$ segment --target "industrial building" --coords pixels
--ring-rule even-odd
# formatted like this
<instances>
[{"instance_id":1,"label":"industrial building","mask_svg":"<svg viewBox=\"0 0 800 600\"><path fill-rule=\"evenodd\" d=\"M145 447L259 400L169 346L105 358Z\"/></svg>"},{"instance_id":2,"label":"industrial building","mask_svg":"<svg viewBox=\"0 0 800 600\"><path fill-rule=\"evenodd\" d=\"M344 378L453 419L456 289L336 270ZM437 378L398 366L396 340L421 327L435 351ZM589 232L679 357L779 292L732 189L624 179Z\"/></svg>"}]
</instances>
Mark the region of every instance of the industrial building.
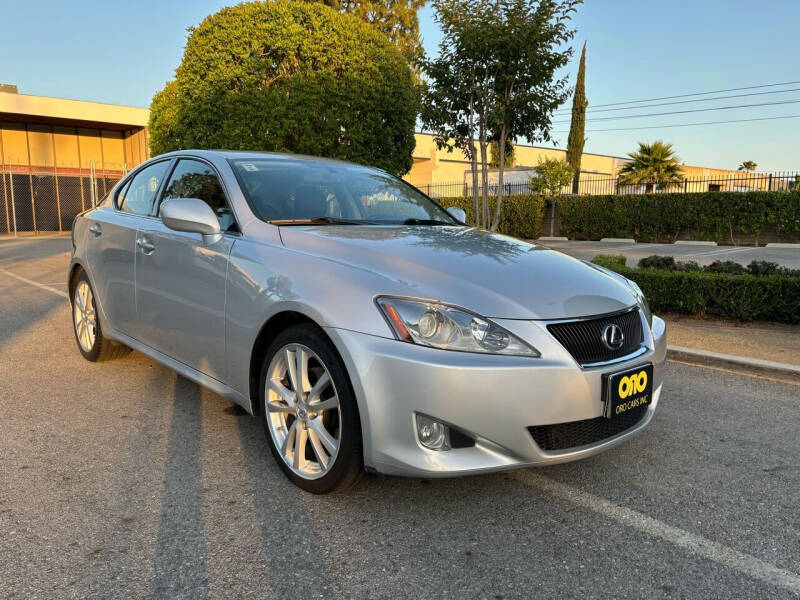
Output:
<instances>
[{"instance_id":1,"label":"industrial building","mask_svg":"<svg viewBox=\"0 0 800 600\"><path fill-rule=\"evenodd\" d=\"M15 231L69 231L74 214L88 207L130 169L148 158L147 122L149 113L147 109L21 94L13 86L0 86L0 234Z\"/></svg>"}]
</instances>

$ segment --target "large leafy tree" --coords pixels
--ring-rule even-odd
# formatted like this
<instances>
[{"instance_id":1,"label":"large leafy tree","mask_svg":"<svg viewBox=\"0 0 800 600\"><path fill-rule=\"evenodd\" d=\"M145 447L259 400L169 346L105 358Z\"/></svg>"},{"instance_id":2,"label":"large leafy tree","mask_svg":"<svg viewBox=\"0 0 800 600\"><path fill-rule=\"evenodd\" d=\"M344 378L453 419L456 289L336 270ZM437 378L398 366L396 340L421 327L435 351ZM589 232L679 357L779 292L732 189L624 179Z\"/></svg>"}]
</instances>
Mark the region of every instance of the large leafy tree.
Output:
<instances>
[{"instance_id":1,"label":"large leafy tree","mask_svg":"<svg viewBox=\"0 0 800 600\"><path fill-rule=\"evenodd\" d=\"M672 144L656 141L652 143L644 143L640 142L638 151L627 154L632 159L622 167L618 174L618 185L645 185L647 193L651 193L656 189L661 189L682 182L683 174L678 158L674 153Z\"/></svg>"},{"instance_id":2,"label":"large leafy tree","mask_svg":"<svg viewBox=\"0 0 800 600\"><path fill-rule=\"evenodd\" d=\"M268 2L251 2L225 8L203 20L197 28L191 30L175 80L155 96L151 111L151 149L153 154L180 148L222 148L295 152L343 159L376 166L399 175L411 169L418 98L410 67L397 48L373 27L354 17L318 3L272 0Z\"/></svg>"},{"instance_id":3,"label":"large leafy tree","mask_svg":"<svg viewBox=\"0 0 800 600\"><path fill-rule=\"evenodd\" d=\"M566 158L573 170L572 190L574 194L578 193L580 180L581 162L585 141L585 115L588 104L585 91L585 72L586 44L584 43L581 55L573 99L571 124L568 139Z\"/></svg>"},{"instance_id":4,"label":"large leafy tree","mask_svg":"<svg viewBox=\"0 0 800 600\"><path fill-rule=\"evenodd\" d=\"M148 129L151 155L155 156L181 147L181 142L176 133L178 110L178 99L177 84L174 80L167 83L165 87L154 95L151 104Z\"/></svg>"},{"instance_id":5,"label":"large leafy tree","mask_svg":"<svg viewBox=\"0 0 800 600\"><path fill-rule=\"evenodd\" d=\"M493 53L496 58L491 85L493 89L492 103L490 107L490 127L499 144L498 195L490 228L495 232L500 224L504 187L504 153L506 140L521 137L533 142L550 142L551 115L568 97L566 78L556 79L557 72L566 65L572 53L572 49L563 47L573 38L574 30L569 27L570 20L581 0L494 0L489 23Z\"/></svg>"},{"instance_id":6,"label":"large leafy tree","mask_svg":"<svg viewBox=\"0 0 800 600\"><path fill-rule=\"evenodd\" d=\"M374 26L396 44L403 54L414 65L423 55L419 32L418 10L425 5L425 0L305 0L315 2L320 2L339 11L349 13Z\"/></svg>"},{"instance_id":7,"label":"large leafy tree","mask_svg":"<svg viewBox=\"0 0 800 600\"><path fill-rule=\"evenodd\" d=\"M497 230L502 209L506 142L522 138L536 142L550 141L551 113L567 99L566 79L557 79L556 74L568 61L572 50L564 46L575 33L567 26L580 0L435 0L434 4L443 35L439 58L426 65L430 88L424 105L431 105L430 110L423 114L423 123L434 132L440 145L452 144L463 150L474 161L478 153L472 140L477 137L481 168L482 210L476 211L477 225ZM491 140L498 141L498 195L493 216L488 215L488 148ZM456 133L459 138L447 138Z\"/></svg>"},{"instance_id":8,"label":"large leafy tree","mask_svg":"<svg viewBox=\"0 0 800 600\"><path fill-rule=\"evenodd\" d=\"M428 80L424 90L421 117L423 127L433 132L437 146L450 152L457 148L470 160L475 227L488 227L488 138L487 109L490 92L485 83L491 59L489 47L483 36L485 32L479 25L488 18L485 2L474 5L466 0L439 0L435 2L436 18L443 33L437 58L422 62ZM479 193L478 175L479 147L482 182ZM482 194L482 206L478 194Z\"/></svg>"}]
</instances>

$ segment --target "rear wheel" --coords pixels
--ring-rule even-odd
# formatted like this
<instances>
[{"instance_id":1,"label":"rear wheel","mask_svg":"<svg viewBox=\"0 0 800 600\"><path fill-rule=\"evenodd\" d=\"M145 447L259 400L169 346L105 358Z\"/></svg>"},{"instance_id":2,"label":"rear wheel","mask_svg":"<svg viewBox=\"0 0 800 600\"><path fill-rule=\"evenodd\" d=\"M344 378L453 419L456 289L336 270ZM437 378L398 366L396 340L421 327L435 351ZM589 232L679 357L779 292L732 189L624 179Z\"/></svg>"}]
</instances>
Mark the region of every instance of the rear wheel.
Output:
<instances>
[{"instance_id":1,"label":"rear wheel","mask_svg":"<svg viewBox=\"0 0 800 600\"><path fill-rule=\"evenodd\" d=\"M288 478L304 490L314 493L328 493L344 489L356 482L363 470L360 424L355 399L344 365L330 342L320 330L312 325L296 325L278 334L266 353L261 372L261 410L266 432L274 457Z\"/></svg>"},{"instance_id":2,"label":"rear wheel","mask_svg":"<svg viewBox=\"0 0 800 600\"><path fill-rule=\"evenodd\" d=\"M79 272L74 281L71 296L74 334L81 354L89 361L96 362L122 357L132 351L128 347L112 341L108 339L103 335L97 315L97 309L91 284L84 270Z\"/></svg>"}]
</instances>

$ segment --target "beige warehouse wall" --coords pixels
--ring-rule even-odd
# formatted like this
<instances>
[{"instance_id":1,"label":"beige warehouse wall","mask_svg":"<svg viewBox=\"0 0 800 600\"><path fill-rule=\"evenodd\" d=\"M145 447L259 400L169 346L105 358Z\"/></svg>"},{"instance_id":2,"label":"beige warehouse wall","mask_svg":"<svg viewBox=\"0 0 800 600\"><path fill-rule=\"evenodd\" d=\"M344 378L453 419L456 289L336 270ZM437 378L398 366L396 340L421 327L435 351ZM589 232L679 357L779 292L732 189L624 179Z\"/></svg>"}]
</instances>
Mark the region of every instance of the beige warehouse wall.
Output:
<instances>
[{"instance_id":1,"label":"beige warehouse wall","mask_svg":"<svg viewBox=\"0 0 800 600\"><path fill-rule=\"evenodd\" d=\"M53 129L56 163L56 167L69 168L77 168L79 165L79 142L74 128L54 126Z\"/></svg>"},{"instance_id":2,"label":"beige warehouse wall","mask_svg":"<svg viewBox=\"0 0 800 600\"><path fill-rule=\"evenodd\" d=\"M28 151L27 134L25 126L21 124L8 122L0 122L0 137L2 137L3 155L3 162L6 164L11 164L28 165Z\"/></svg>"},{"instance_id":3,"label":"beige warehouse wall","mask_svg":"<svg viewBox=\"0 0 800 600\"><path fill-rule=\"evenodd\" d=\"M89 169L93 162L96 170L118 173L128 170L147 159L146 133L142 130L127 132L80 127L0 121L0 138L3 150L0 164L9 167L29 169L45 169L57 167L65 170Z\"/></svg>"},{"instance_id":4,"label":"beige warehouse wall","mask_svg":"<svg viewBox=\"0 0 800 600\"><path fill-rule=\"evenodd\" d=\"M469 173L470 164L463 152L457 149L450 152L438 149L431 134L415 133L416 145L413 153L414 163L411 170L404 178L413 184L420 185L460 182L464 181L465 173ZM560 149L523 145L517 145L515 149L515 167L524 168L535 168L541 160L550 158L564 159L566 155L565 151ZM625 160L624 158L585 153L582 158L582 170L600 176L614 176Z\"/></svg>"}]
</instances>

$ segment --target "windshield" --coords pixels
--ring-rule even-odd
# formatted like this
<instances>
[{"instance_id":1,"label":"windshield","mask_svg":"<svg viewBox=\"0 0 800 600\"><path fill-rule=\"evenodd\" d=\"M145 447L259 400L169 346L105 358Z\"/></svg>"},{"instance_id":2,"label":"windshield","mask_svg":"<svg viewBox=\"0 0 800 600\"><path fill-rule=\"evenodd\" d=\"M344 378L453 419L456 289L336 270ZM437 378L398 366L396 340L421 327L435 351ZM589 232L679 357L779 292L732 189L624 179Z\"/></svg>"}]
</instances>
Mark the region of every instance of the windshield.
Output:
<instances>
[{"instance_id":1,"label":"windshield","mask_svg":"<svg viewBox=\"0 0 800 600\"><path fill-rule=\"evenodd\" d=\"M454 225L458 224L448 213L426 196L405 182L382 171L366 167L325 161L247 158L229 160L257 217L265 221L286 224L313 220L319 223L414 224L435 224Z\"/></svg>"}]
</instances>

